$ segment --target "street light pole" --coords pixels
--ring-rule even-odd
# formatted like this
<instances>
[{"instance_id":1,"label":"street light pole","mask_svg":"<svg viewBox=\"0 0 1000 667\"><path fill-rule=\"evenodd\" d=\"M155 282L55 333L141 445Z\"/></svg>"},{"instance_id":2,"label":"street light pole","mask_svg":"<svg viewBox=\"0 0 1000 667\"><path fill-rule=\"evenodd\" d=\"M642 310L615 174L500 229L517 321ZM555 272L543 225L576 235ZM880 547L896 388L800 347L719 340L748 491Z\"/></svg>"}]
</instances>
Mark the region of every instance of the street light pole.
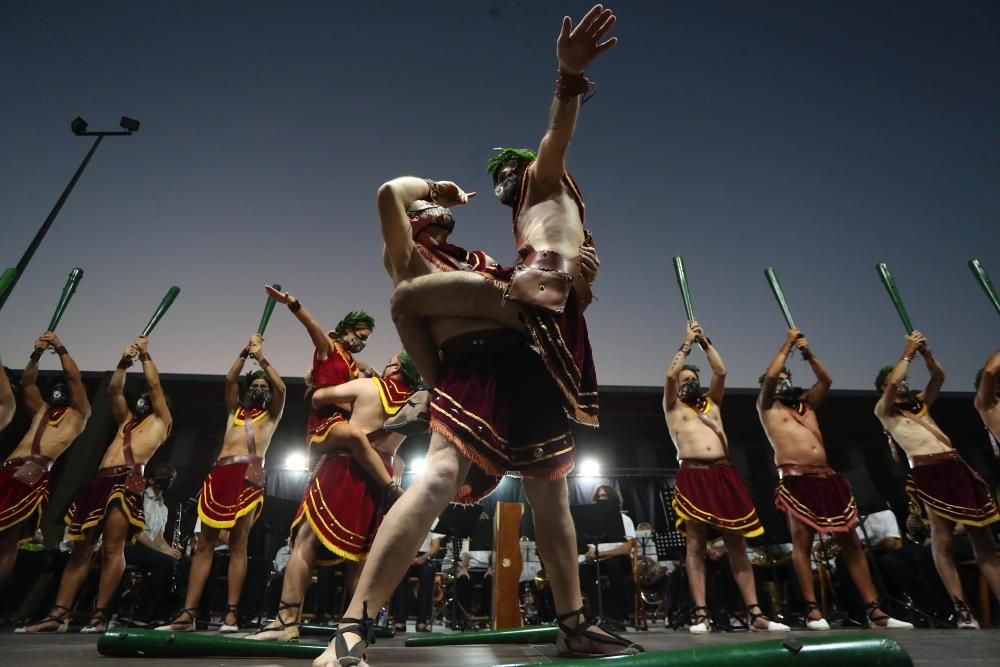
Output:
<instances>
[{"instance_id":1,"label":"street light pole","mask_svg":"<svg viewBox=\"0 0 1000 667\"><path fill-rule=\"evenodd\" d=\"M47 217L16 265L16 273L7 290L0 297L0 308L1 310L17 283L23 275L28 264L71 193L77 182L105 136L129 136L138 129L139 122L122 116L121 126L126 130L113 132L86 132L87 123L79 118L75 119L71 125L73 132L78 136L92 136L96 138L94 142Z\"/></svg>"}]
</instances>

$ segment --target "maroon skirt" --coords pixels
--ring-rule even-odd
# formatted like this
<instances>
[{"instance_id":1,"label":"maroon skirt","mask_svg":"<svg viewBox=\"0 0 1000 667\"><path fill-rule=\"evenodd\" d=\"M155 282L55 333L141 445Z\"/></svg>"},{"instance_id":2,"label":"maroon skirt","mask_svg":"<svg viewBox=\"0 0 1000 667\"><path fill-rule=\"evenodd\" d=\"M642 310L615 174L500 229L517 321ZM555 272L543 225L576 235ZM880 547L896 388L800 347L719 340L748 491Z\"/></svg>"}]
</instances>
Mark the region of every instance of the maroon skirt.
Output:
<instances>
[{"instance_id":1,"label":"maroon skirt","mask_svg":"<svg viewBox=\"0 0 1000 667\"><path fill-rule=\"evenodd\" d=\"M66 513L64 520L68 527L66 539L77 541L84 539L87 531L101 523L112 506L117 503L129 521L129 538L132 542L145 527L143 500L142 496L128 491L125 484L129 471L128 465L107 470L117 471L106 476L97 476L90 481L77 496Z\"/></svg>"},{"instance_id":2,"label":"maroon skirt","mask_svg":"<svg viewBox=\"0 0 1000 667\"><path fill-rule=\"evenodd\" d=\"M0 534L10 530L20 539L32 537L38 528L49 501L49 471L44 472L36 485L30 487L12 478L20 466L15 464L0 466Z\"/></svg>"},{"instance_id":3,"label":"maroon skirt","mask_svg":"<svg viewBox=\"0 0 1000 667\"><path fill-rule=\"evenodd\" d=\"M336 556L354 561L363 561L367 555L382 517L382 492L349 453L334 451L321 461L313 479L307 487L303 498L292 524L291 533L293 540L298 527L303 521L307 521L318 539L327 550ZM380 453L387 472L392 475L391 457ZM330 562L331 558L320 558Z\"/></svg>"},{"instance_id":4,"label":"maroon skirt","mask_svg":"<svg viewBox=\"0 0 1000 667\"><path fill-rule=\"evenodd\" d=\"M924 516L927 509L948 520L972 526L985 526L1000 520L1000 513L985 481L963 460L957 454L952 458L944 458L938 462L913 467L907 477L906 490Z\"/></svg>"},{"instance_id":5,"label":"maroon skirt","mask_svg":"<svg viewBox=\"0 0 1000 667\"><path fill-rule=\"evenodd\" d=\"M244 479L249 462L221 465L216 464L204 480L198 504L198 514L204 524L213 528L224 529L232 528L240 517L255 511L254 521L259 518L264 499L263 489L255 486Z\"/></svg>"},{"instance_id":6,"label":"maroon skirt","mask_svg":"<svg viewBox=\"0 0 1000 667\"><path fill-rule=\"evenodd\" d=\"M723 459L715 462L682 462L677 475L674 491L673 507L678 516L677 529L683 531L685 521L696 521L707 524L721 530L737 532L747 537L753 537L763 534L763 529L748 491L740 474L733 464Z\"/></svg>"},{"instance_id":7,"label":"maroon skirt","mask_svg":"<svg viewBox=\"0 0 1000 667\"><path fill-rule=\"evenodd\" d=\"M780 510L794 516L817 531L824 532L848 532L854 529L858 521L857 507L849 484L843 476L835 472L826 476L816 475L785 475L779 482L774 494L775 506Z\"/></svg>"},{"instance_id":8,"label":"maroon skirt","mask_svg":"<svg viewBox=\"0 0 1000 667\"><path fill-rule=\"evenodd\" d=\"M574 441L560 392L538 354L530 348L526 337L508 328L464 334L448 340L442 346L441 374L431 402L431 429L446 438L473 464L455 502L470 504L490 495L505 474L549 480L562 478L572 470Z\"/></svg>"}]
</instances>

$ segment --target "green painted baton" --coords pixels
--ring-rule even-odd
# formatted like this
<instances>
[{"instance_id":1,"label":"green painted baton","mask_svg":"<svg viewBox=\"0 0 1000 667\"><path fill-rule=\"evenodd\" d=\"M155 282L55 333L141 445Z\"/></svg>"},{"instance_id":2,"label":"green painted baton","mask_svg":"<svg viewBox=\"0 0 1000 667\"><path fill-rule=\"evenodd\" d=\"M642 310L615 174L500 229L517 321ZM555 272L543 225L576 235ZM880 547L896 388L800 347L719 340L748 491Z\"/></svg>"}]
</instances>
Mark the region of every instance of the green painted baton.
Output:
<instances>
[{"instance_id":1,"label":"green painted baton","mask_svg":"<svg viewBox=\"0 0 1000 667\"><path fill-rule=\"evenodd\" d=\"M423 636L407 638L405 643L406 647L422 647L485 644L551 644L555 643L559 630L557 626L548 625L486 631L472 632L432 633Z\"/></svg>"},{"instance_id":2,"label":"green painted baton","mask_svg":"<svg viewBox=\"0 0 1000 667\"><path fill-rule=\"evenodd\" d=\"M978 259L969 259L968 264L974 275L982 287L993 304L996 310L1000 313L1000 301L996 290L992 284L986 270ZM0 288L0 295L4 291Z\"/></svg>"},{"instance_id":3,"label":"green painted baton","mask_svg":"<svg viewBox=\"0 0 1000 667\"><path fill-rule=\"evenodd\" d=\"M148 337L154 329L175 300L180 291L179 286L172 286L169 289L161 301L161 302L140 335L140 337Z\"/></svg>"},{"instance_id":4,"label":"green painted baton","mask_svg":"<svg viewBox=\"0 0 1000 667\"><path fill-rule=\"evenodd\" d=\"M273 297L268 296L257 333L262 336L267 328L270 319L275 306L275 301ZM277 291L281 292L281 286L276 283L270 286Z\"/></svg>"},{"instance_id":5,"label":"green painted baton","mask_svg":"<svg viewBox=\"0 0 1000 667\"><path fill-rule=\"evenodd\" d=\"M790 330L796 328L779 282L773 267L766 267L765 274L771 289L776 299L784 317L787 325Z\"/></svg>"},{"instance_id":6,"label":"green painted baton","mask_svg":"<svg viewBox=\"0 0 1000 667\"><path fill-rule=\"evenodd\" d=\"M894 280L885 263L880 263L876 266L883 284L887 291L908 334L912 333L914 329Z\"/></svg>"},{"instance_id":7,"label":"green painted baton","mask_svg":"<svg viewBox=\"0 0 1000 667\"><path fill-rule=\"evenodd\" d=\"M66 309L83 275L83 269L77 267L72 270L69 275L49 324L47 331L52 331L54 332Z\"/></svg>"},{"instance_id":8,"label":"green painted baton","mask_svg":"<svg viewBox=\"0 0 1000 667\"><path fill-rule=\"evenodd\" d=\"M689 322L694 321L693 309L683 260L680 256L673 257L673 263L677 281L680 290L686 313L687 318Z\"/></svg>"},{"instance_id":9,"label":"green painted baton","mask_svg":"<svg viewBox=\"0 0 1000 667\"><path fill-rule=\"evenodd\" d=\"M5 293L13 282L17 272L15 267L7 267L0 278L0 297Z\"/></svg>"}]
</instances>

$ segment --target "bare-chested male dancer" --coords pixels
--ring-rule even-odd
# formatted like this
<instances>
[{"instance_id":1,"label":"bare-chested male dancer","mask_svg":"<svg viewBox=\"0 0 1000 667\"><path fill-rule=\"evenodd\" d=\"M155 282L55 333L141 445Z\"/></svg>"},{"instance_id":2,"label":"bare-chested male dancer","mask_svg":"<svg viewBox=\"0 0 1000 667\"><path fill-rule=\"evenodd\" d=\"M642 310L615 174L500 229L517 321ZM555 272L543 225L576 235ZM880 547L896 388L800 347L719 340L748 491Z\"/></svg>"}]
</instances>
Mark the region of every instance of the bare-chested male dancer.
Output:
<instances>
[{"instance_id":1,"label":"bare-chested male dancer","mask_svg":"<svg viewBox=\"0 0 1000 667\"><path fill-rule=\"evenodd\" d=\"M55 602L49 616L40 623L19 630L26 632L65 632L69 622L68 613L89 569L90 559L99 538L101 542L101 574L95 608L88 625L82 629L82 633L101 633L107 628L108 606L124 572L124 547L127 540L132 540L144 527L143 495L146 488L141 469L170 434L172 419L156 368L148 351L148 338L140 337L126 347L108 386L113 417L119 426L115 437L108 447L93 478L78 495L65 516L68 539L74 542L70 559L63 572ZM130 406L124 395L126 369L132 365L134 356L141 359L147 390Z\"/></svg>"},{"instance_id":2,"label":"bare-chested male dancer","mask_svg":"<svg viewBox=\"0 0 1000 667\"><path fill-rule=\"evenodd\" d=\"M928 412L936 399L945 378L943 369L927 345L926 338L917 330L907 336L903 355L895 365L882 368L874 382L881 395L874 411L886 431L907 455L911 469L907 478L906 489L914 503L930 522L933 560L941 580L952 599L959 629L978 629L979 625L966 604L960 578L952 555L951 542L956 522L964 525L971 541L978 564L995 596L1000 600L1000 563L995 542L988 526L1000 519L1000 513L986 483L964 460ZM931 375L924 392L910 391L907 376L913 358L918 353L923 356Z\"/></svg>"},{"instance_id":3,"label":"bare-chested male dancer","mask_svg":"<svg viewBox=\"0 0 1000 667\"><path fill-rule=\"evenodd\" d=\"M278 291L267 285L266 292L279 303L285 304L305 328L315 347L311 372L307 382L307 399L311 400L314 391L339 385L357 378L360 370L367 370L367 365L356 360L353 355L363 350L374 329L374 317L363 311L353 311L347 314L332 331L324 331L308 309L291 293ZM388 501L394 501L402 492L399 486L386 471L378 453L374 450L362 431L350 425L346 416L332 405L325 404L311 409L307 430L307 445L311 448L319 443L321 451L329 447L349 450L367 474L378 483Z\"/></svg>"},{"instance_id":4,"label":"bare-chested male dancer","mask_svg":"<svg viewBox=\"0 0 1000 667\"><path fill-rule=\"evenodd\" d=\"M293 641L298 639L300 611L311 577L312 568L319 559L344 558L349 564L347 578L348 590L352 592L379 525L383 510L381 488L374 483L348 451L327 446L315 476L309 485L292 525L292 550L284 577L278 613L273 622L263 629L249 636L250 639L268 641ZM401 459L394 456L405 436L384 431L382 425L405 404L421 381L416 370L405 351L390 358L381 377L362 378L319 390L313 395L314 402L334 406L348 415L350 424L369 436L372 448L381 458L386 471L401 476L403 468Z\"/></svg>"},{"instance_id":5,"label":"bare-chested male dancer","mask_svg":"<svg viewBox=\"0 0 1000 667\"><path fill-rule=\"evenodd\" d=\"M829 625L816 601L811 558L814 537L817 531L831 534L839 546L850 574L861 597L865 601L868 626L875 628L913 628L912 624L895 619L882 612L863 550L855 530L858 521L857 508L849 483L827 464L825 445L816 414L833 382L827 370L812 352L804 335L797 329L790 329L784 342L762 378L757 407L762 424L774 451L780 480L775 493L775 504L787 517L793 548L792 559L805 601L805 624L809 630L830 630ZM793 387L790 372L785 365L792 349L797 349L814 372L817 381L805 393Z\"/></svg>"},{"instance_id":6,"label":"bare-chested male dancer","mask_svg":"<svg viewBox=\"0 0 1000 667\"><path fill-rule=\"evenodd\" d=\"M222 449L212 469L204 480L198 503L198 513L202 523L202 530L192 562L184 608L171 624L156 629L193 632L196 628L195 614L212 568L213 555L221 530L228 530L230 557L227 579L227 609L219 633L233 633L239 630L238 605L243 587L247 565L247 539L252 525L260 515L264 500L264 456L283 413L286 388L280 375L263 355L263 337L255 333L235 360L225 378L225 399L228 417ZM239 377L246 360L253 357L262 369L248 376L247 389L241 401L239 394Z\"/></svg>"},{"instance_id":7,"label":"bare-chested male dancer","mask_svg":"<svg viewBox=\"0 0 1000 667\"><path fill-rule=\"evenodd\" d=\"M976 394L975 399L975 406L982 419L995 456L1000 456L1000 349L991 355L982 369L977 373L975 381Z\"/></svg>"},{"instance_id":8,"label":"bare-chested male dancer","mask_svg":"<svg viewBox=\"0 0 1000 667\"><path fill-rule=\"evenodd\" d=\"M758 605L753 570L746 554L746 539L763 533L753 502L739 472L728 458L728 442L723 428L720 406L724 393L726 368L720 355L697 322L687 324L684 341L667 368L663 406L670 435L677 449L680 468L677 475L673 505L678 517L678 527L685 529L687 540L686 565L689 584L694 606L689 632L699 634L711 631L711 622L706 605L705 560L709 529L720 531L727 548L734 577L746 607L749 628L753 631L788 631L790 627L768 619ZM684 363L695 342L704 348L713 373L708 394L701 392L698 368Z\"/></svg>"},{"instance_id":9,"label":"bare-chested male dancer","mask_svg":"<svg viewBox=\"0 0 1000 667\"><path fill-rule=\"evenodd\" d=\"M444 207L466 203L469 197L452 183L400 178L381 186L378 198L386 268L398 287L393 297L393 316L402 338L422 347L423 363L435 388L431 411L432 436L426 470L387 515L335 640L314 666L365 664L362 622L366 605L381 606L411 561L398 555L415 552L434 519L450 500L469 501L488 493L508 470L520 473L535 516L540 553L551 569L550 577L560 621L559 654L586 657L638 652L640 647L600 630L583 615L576 556L576 536L569 514L565 476L572 467L572 437L563 404L567 402L574 418L596 424L596 385L581 311L588 299L573 290L583 238L582 203L566 172L564 157L586 82L582 69L616 41L600 42L615 21L612 12L596 5L574 31L567 16L557 43L561 74L550 127L533 167L521 160L515 170L528 191L515 198L515 228L523 264L513 278L500 276L495 263L482 252L468 252L444 243L454 221ZM530 349L520 314L530 321L551 317L553 336L563 337L555 313L573 321L576 345L567 350L563 376L556 369L561 359L549 355L550 368ZM538 313L503 300L509 284L511 298L534 304L540 294L549 313ZM549 339L547 350L559 344Z\"/></svg>"},{"instance_id":10,"label":"bare-chested male dancer","mask_svg":"<svg viewBox=\"0 0 1000 667\"><path fill-rule=\"evenodd\" d=\"M37 341L20 381L25 408L33 414L31 426L19 444L0 468L0 589L12 571L16 558L18 541L32 537L39 526L49 499L49 471L56 458L62 454L82 432L90 415L91 409L79 369L55 333L46 332ZM53 348L59 356L64 375L52 383L45 399L37 386L38 362L47 348ZM0 398L8 415L6 424L0 417L0 427L7 425L14 412L14 398L6 374L0 365Z\"/></svg>"}]
</instances>

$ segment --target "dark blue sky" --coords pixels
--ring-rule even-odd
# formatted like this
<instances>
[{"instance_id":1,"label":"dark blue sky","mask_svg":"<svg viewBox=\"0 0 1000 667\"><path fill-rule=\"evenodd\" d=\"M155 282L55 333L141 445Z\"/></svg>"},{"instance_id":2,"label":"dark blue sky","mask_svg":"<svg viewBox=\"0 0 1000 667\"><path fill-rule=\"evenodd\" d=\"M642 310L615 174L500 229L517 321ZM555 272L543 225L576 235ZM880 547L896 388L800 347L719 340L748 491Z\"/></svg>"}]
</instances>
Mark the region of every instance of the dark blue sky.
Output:
<instances>
[{"instance_id":1,"label":"dark blue sky","mask_svg":"<svg viewBox=\"0 0 1000 667\"><path fill-rule=\"evenodd\" d=\"M0 317L0 354L7 365L20 366L46 324L69 269L80 265L87 273L58 331L85 370L112 368L122 347L138 332L169 285L179 284L183 293L154 335L151 350L164 372L223 373L259 320L265 281L280 281L331 326L347 309L368 308L379 321L366 357L378 363L399 345L386 310L391 286L381 267L374 191L382 182L402 173L451 180L483 194L458 215L455 241L507 260L514 254L508 211L493 199L484 165L494 145L535 146L543 133L556 70L554 44L562 14L583 15L590 2L184 2L8 3L0 4L0 122L5 136L0 161L0 266L14 265L89 145L69 132L69 120L80 114L96 129L113 128L122 113L142 120L141 133L103 145ZM928 336L951 377L945 388L968 390L975 370L997 346L997 320L964 263L979 256L1000 285L1000 9L990 2L731 2L624 2L617 6L619 44L590 68L599 92L583 109L568 163L584 193L603 265L589 319L601 383L656 385L683 332L683 311L670 266L671 255L685 256L697 315L729 364L731 386L754 385L785 333L761 270L775 265L796 318L841 388L867 388L877 367L898 357L904 333L872 267L888 261L916 323ZM267 356L286 376L302 374L310 360L302 328L281 308L268 329Z\"/></svg>"}]
</instances>

